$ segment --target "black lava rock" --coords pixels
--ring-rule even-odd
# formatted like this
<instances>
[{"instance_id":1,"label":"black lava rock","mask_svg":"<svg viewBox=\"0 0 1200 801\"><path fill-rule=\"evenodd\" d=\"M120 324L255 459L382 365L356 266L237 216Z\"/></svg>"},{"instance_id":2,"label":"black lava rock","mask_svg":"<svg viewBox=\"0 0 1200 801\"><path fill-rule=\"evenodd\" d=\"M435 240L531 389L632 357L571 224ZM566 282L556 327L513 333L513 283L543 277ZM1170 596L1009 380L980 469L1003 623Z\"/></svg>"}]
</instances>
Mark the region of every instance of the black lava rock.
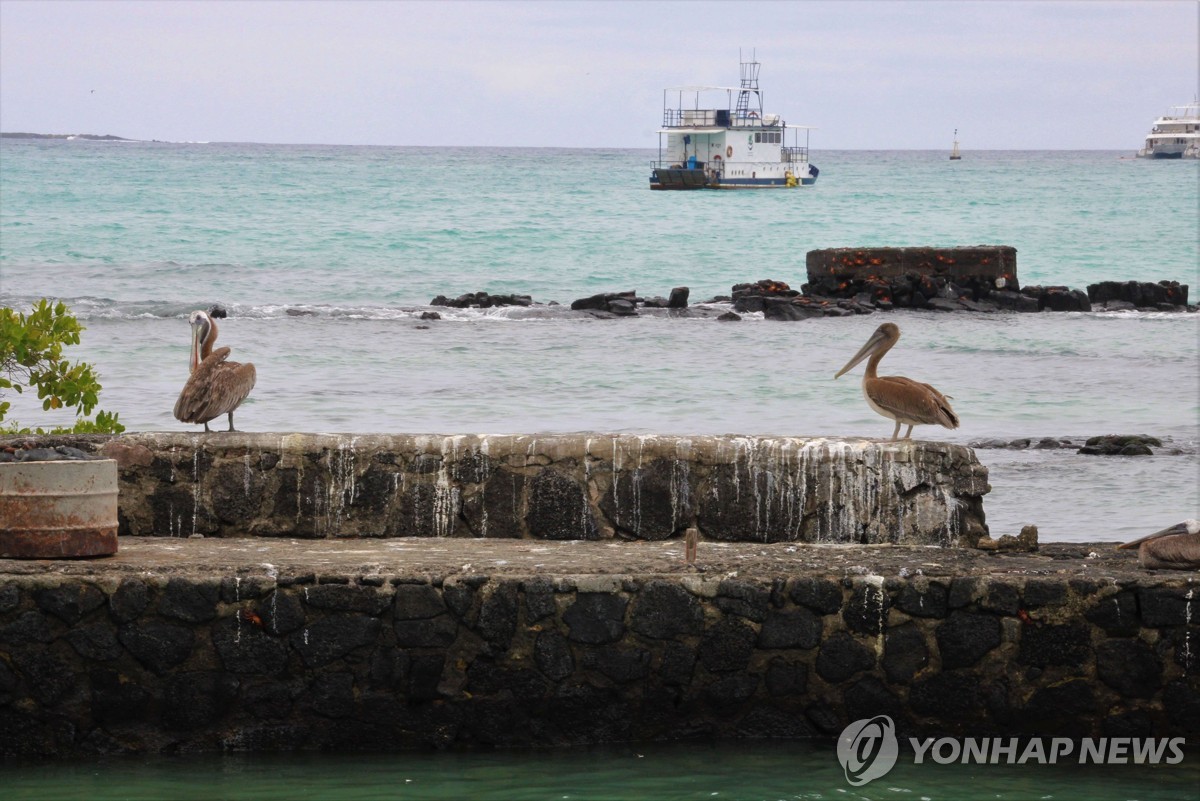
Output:
<instances>
[{"instance_id":1,"label":"black lava rock","mask_svg":"<svg viewBox=\"0 0 1200 801\"><path fill-rule=\"evenodd\" d=\"M848 679L856 673L874 668L875 662L875 652L845 632L836 632L822 643L816 662L816 671L825 680L832 683L839 683Z\"/></svg>"},{"instance_id":2,"label":"black lava rock","mask_svg":"<svg viewBox=\"0 0 1200 801\"><path fill-rule=\"evenodd\" d=\"M1001 644L1001 627L998 617L968 612L955 612L935 628L935 635L941 655L943 668L969 667L975 664L989 652Z\"/></svg>"},{"instance_id":3,"label":"black lava rock","mask_svg":"<svg viewBox=\"0 0 1200 801\"><path fill-rule=\"evenodd\" d=\"M678 584L661 581L650 581L644 586L634 602L630 618L630 627L636 632L644 636L661 639L670 639L682 635L699 634L703 629L704 618L703 609L696 597Z\"/></svg>"},{"instance_id":4,"label":"black lava rock","mask_svg":"<svg viewBox=\"0 0 1200 801\"><path fill-rule=\"evenodd\" d=\"M1145 435L1105 435L1089 438L1083 447L1078 450L1079 454L1094 455L1153 455L1152 447L1162 447L1161 439Z\"/></svg>"}]
</instances>

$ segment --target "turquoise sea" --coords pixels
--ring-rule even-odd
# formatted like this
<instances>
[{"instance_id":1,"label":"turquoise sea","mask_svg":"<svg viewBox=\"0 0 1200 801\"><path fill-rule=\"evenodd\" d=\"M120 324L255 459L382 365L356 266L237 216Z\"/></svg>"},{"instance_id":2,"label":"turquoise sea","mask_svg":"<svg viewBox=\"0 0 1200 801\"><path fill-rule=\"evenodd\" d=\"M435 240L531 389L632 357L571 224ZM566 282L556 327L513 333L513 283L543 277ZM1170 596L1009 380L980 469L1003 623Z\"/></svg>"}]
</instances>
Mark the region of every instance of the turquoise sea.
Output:
<instances>
[{"instance_id":1,"label":"turquoise sea","mask_svg":"<svg viewBox=\"0 0 1200 801\"><path fill-rule=\"evenodd\" d=\"M1037 523L1043 540L1112 541L1133 538L1200 513L1200 315L1169 313L937 314L909 312L788 323L647 314L634 319L596 320L567 310L571 300L600 292L634 290L648 297L688 285L693 304L763 277L804 284L806 251L826 247L1006 244L1017 248L1020 281L1082 288L1099 280L1180 280L1200 300L1200 163L1136 161L1130 152L968 152L956 163L943 152L813 151L822 176L814 188L793 191L660 193L646 187L652 150L460 149L2 140L0 144L0 304L24 309L42 295L65 299L88 328L74 355L97 366L104 386L101 403L132 430L190 430L170 415L187 373L189 310L224 304L220 342L257 367L259 384L235 420L246 431L490 433L597 431L886 437L893 424L869 411L859 391L861 369L835 382L832 377L884 318L899 323L904 337L883 366L935 385L954 398L961 429L917 428L916 436L949 441L1144 433L1166 442L1153 457L1086 457L1069 450L978 450L994 488L984 503L993 536ZM63 767L6 765L0 796L50 798L1187 798L1197 773L1136 768L903 770L861 792L845 786L831 752L771 743L700 756L685 748L634 752L350 757L105 761ZM530 294L541 306L463 311L440 308L441 320L420 320L432 297L478 291ZM48 422L22 398L12 416L30 425Z\"/></svg>"},{"instance_id":2,"label":"turquoise sea","mask_svg":"<svg viewBox=\"0 0 1200 801\"><path fill-rule=\"evenodd\" d=\"M301 146L9 140L0 142L0 303L22 308L45 294L65 299L88 327L76 356L96 365L104 385L101 408L117 411L130 430L189 430L170 413L188 371L188 311L220 302L230 310L219 341L258 368L258 385L234 421L247 431L490 433L574 430L889 437L892 424L867 408L860 393L861 368L835 382L833 376L885 315L780 323L749 315L739 324L647 314L635 319L595 320L566 309L572 300L599 292L632 290L651 297L688 285L693 303L730 292L732 284L772 277L798 288L806 279L805 252L825 247L1005 244L1017 247L1021 283L1083 287L1100 280L1180 280L1200 300L1200 163L1139 161L1119 152L967 152L959 163L936 151L814 151L822 176L815 187L792 191L655 193L646 186L653 150L607 150ZM886 371L926 380L953 397L961 429L917 428L916 436L955 441L1143 433L1165 440L1163 452L1148 458L1088 458L1067 450L980 450L994 487L984 504L994 536L1036 523L1043 540L1116 540L1139 536L1200 513L1200 315L1159 313L938 314L897 312L904 338L883 363ZM439 311L443 320L421 321L432 297L479 291L530 294L539 307ZM14 418L32 423L46 419L20 398Z\"/></svg>"}]
</instances>

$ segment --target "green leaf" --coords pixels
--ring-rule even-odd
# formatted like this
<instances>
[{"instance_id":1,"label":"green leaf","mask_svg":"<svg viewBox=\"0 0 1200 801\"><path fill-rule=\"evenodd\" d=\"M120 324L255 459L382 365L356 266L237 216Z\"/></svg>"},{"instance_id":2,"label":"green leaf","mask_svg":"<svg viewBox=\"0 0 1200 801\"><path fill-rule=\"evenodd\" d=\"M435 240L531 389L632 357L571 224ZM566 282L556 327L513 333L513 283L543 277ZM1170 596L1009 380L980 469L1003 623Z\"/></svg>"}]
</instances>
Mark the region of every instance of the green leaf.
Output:
<instances>
[{"instance_id":1,"label":"green leaf","mask_svg":"<svg viewBox=\"0 0 1200 801\"><path fill-rule=\"evenodd\" d=\"M82 327L63 301L52 304L48 299L40 299L27 316L8 307L0 308L0 397L6 389L21 393L26 388L35 388L44 410L74 407L77 419L73 429L55 429L60 432L118 433L124 430L115 413L98 412L95 422L85 419L98 404L101 386L93 366L83 362L71 363L61 357L64 346L79 344ZM29 429L17 429L17 423L0 426L0 431L25 434ZM0 399L0 425L12 406Z\"/></svg>"}]
</instances>

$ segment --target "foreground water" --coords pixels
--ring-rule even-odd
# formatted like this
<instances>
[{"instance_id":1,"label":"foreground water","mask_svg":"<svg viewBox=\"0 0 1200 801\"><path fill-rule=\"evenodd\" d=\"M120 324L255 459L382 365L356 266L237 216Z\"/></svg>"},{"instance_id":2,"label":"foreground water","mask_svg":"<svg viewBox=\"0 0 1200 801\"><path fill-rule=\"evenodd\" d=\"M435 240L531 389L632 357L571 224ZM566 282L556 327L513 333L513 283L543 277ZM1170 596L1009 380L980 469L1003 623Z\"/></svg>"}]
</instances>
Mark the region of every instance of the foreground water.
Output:
<instances>
[{"instance_id":1,"label":"foreground water","mask_svg":"<svg viewBox=\"0 0 1200 801\"><path fill-rule=\"evenodd\" d=\"M0 767L6 801L163 801L375 801L383 798L404 801L567 801L815 801L819 799L941 801L1183 801L1195 798L1200 781L1200 759L1191 751L1179 765L916 764L904 753L888 775L856 788L847 782L832 745L805 741L759 741L716 744L656 744L575 749L470 752L423 752L382 755L246 755L107 759L67 763L19 763Z\"/></svg>"},{"instance_id":2,"label":"foreground water","mask_svg":"<svg viewBox=\"0 0 1200 801\"><path fill-rule=\"evenodd\" d=\"M556 306L440 312L442 320L420 320L435 294L528 293L541 304L631 288L648 297L687 284L693 302L728 293L732 284L769 277L802 285L808 249L843 246L1012 244L1022 282L1083 287L1098 280L1181 280L1200 293L1198 164L1136 161L1111 152L967 153L961 163L927 152L814 153L822 178L810 191L656 193L645 186L651 152L17 142L0 142L0 303L22 308L44 294L65 298L88 328L75 356L97 365L104 384L102 403L132 430L189 430L170 415L187 370L187 312L219 301L230 309L219 341L258 367L259 383L235 420L248 431L499 433L591 430L630 433L888 436L893 425L869 410L858 389L862 368L836 382L832 376L884 318L898 322L904 335L882 370L930 382L954 398L961 429L918 428L915 436L954 441L1145 433L1165 440L1158 455L1143 458L1083 457L1070 450L979 450L993 488L984 503L993 534L1013 533L1034 522L1045 540L1116 540L1139 536L1200 512L1200 315L1161 313L997 315L902 313L778 324L750 314L739 324L659 315L600 322ZM17 399L15 418L45 424L28 399Z\"/></svg>"}]
</instances>

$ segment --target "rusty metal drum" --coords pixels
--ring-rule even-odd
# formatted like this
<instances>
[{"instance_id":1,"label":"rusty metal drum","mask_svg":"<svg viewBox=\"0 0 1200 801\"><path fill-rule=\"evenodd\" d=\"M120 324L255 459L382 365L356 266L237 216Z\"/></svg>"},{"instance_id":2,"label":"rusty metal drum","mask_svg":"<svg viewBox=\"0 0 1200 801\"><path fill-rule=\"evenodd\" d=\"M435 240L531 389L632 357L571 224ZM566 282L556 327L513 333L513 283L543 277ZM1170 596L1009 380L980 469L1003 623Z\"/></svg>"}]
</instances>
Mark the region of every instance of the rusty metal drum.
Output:
<instances>
[{"instance_id":1,"label":"rusty metal drum","mask_svg":"<svg viewBox=\"0 0 1200 801\"><path fill-rule=\"evenodd\" d=\"M53 559L105 556L114 554L117 550L118 506L117 497L117 464L114 459L99 460L39 461L0 463L0 558Z\"/></svg>"}]
</instances>

